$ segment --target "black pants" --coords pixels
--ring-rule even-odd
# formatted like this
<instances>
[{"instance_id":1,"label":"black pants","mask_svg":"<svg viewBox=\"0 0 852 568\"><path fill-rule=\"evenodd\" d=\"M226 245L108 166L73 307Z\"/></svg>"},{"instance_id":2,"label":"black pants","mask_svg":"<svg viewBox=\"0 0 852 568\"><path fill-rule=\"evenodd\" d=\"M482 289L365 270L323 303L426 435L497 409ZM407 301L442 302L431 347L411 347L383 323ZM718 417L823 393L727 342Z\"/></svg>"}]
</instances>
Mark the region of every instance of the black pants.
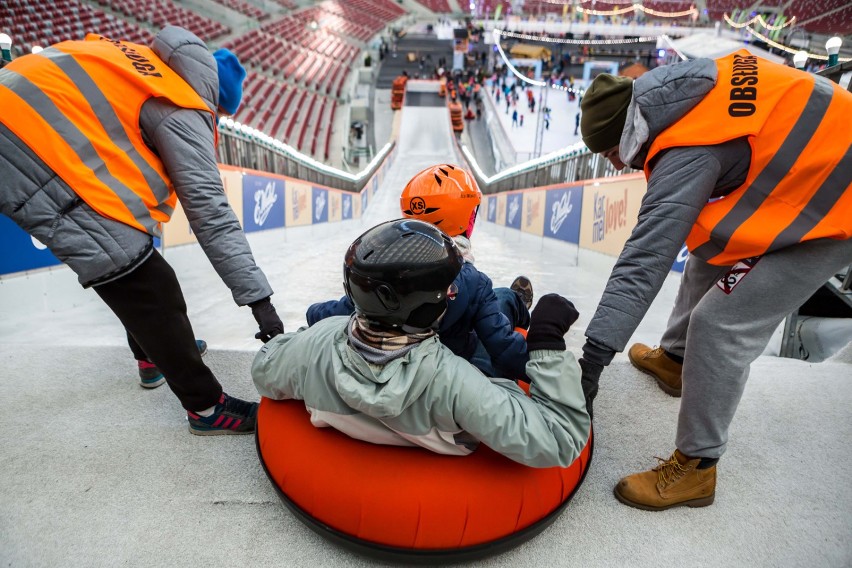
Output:
<instances>
[{"instance_id":1,"label":"black pants","mask_svg":"<svg viewBox=\"0 0 852 568\"><path fill-rule=\"evenodd\" d=\"M185 409L193 411L203 410L215 405L221 396L222 388L210 369L203 363L197 347L180 285L173 270L161 255L155 250L150 257L132 272L114 281L94 287L95 291L117 316L141 351L133 355L138 359L148 359L162 371L169 386L178 398Z\"/></svg>"}]
</instances>

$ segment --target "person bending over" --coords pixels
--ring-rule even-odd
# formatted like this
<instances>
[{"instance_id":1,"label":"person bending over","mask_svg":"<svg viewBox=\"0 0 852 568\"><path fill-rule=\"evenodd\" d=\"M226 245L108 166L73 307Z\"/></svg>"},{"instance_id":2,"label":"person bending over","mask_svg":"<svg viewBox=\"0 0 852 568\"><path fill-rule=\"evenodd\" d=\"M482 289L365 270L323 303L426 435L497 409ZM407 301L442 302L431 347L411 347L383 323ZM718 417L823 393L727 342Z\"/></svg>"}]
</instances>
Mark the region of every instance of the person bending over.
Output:
<instances>
[{"instance_id":1,"label":"person bending over","mask_svg":"<svg viewBox=\"0 0 852 568\"><path fill-rule=\"evenodd\" d=\"M629 351L630 362L655 377L666 394L682 396L674 452L656 468L624 477L613 490L621 502L640 509L660 510L683 505L694 507L712 505L716 492L716 464L727 448L729 429L748 379L751 363L761 354L777 326L835 274L852 262L852 128L852 95L826 79L765 60L742 50L715 60L701 58L657 68L635 80L603 74L596 77L582 99L581 133L587 146L620 170L627 165L645 171L647 186L636 225L614 267L595 314L587 328L581 363L590 413L602 371L626 345L655 298L685 241L690 253L660 349L636 343Z\"/></svg>"},{"instance_id":2,"label":"person bending over","mask_svg":"<svg viewBox=\"0 0 852 568\"><path fill-rule=\"evenodd\" d=\"M143 386L150 388L166 382L186 409L191 434L253 433L257 405L228 396L201 357L206 345L196 342L181 289L173 269L153 247L153 238L160 236L179 199L198 242L239 306L249 305L260 329L256 337L266 341L284 328L270 300L273 291L254 258L238 220L226 199L216 161L217 115L235 113L240 103L245 72L234 54L224 48L211 55L203 41L183 28L168 25L156 35L150 48L90 33L83 41L64 41L35 54L20 57L0 70L0 211L45 245L77 274L81 286L93 289L125 326Z\"/></svg>"}]
</instances>

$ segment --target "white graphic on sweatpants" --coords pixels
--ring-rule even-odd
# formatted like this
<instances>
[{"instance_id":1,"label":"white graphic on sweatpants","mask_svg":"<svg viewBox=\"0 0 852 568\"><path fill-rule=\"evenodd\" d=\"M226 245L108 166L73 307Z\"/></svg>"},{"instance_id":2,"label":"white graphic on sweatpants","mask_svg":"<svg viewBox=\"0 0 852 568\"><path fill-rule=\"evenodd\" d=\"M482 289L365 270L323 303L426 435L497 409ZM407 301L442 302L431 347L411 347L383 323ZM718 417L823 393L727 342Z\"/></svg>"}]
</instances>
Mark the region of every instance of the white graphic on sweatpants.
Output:
<instances>
[{"instance_id":1,"label":"white graphic on sweatpants","mask_svg":"<svg viewBox=\"0 0 852 568\"><path fill-rule=\"evenodd\" d=\"M253 218L256 225L261 226L264 224L274 204L277 200L278 196L275 190L274 182L268 182L264 189L256 191L254 197L256 203L254 210Z\"/></svg>"},{"instance_id":2,"label":"white graphic on sweatpants","mask_svg":"<svg viewBox=\"0 0 852 568\"><path fill-rule=\"evenodd\" d=\"M761 257L759 256L745 259L732 266L730 270L717 282L717 287L721 289L725 294L731 294L734 289L740 282L756 264Z\"/></svg>"}]
</instances>

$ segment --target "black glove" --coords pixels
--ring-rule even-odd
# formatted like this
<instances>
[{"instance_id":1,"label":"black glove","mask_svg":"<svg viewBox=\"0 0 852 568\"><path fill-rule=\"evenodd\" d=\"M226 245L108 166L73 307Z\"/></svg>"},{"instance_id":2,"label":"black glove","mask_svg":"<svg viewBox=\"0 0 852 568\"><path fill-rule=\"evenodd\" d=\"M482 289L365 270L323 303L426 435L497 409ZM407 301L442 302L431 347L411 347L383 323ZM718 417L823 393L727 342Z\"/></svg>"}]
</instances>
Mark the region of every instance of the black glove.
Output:
<instances>
[{"instance_id":1,"label":"black glove","mask_svg":"<svg viewBox=\"0 0 852 568\"><path fill-rule=\"evenodd\" d=\"M259 326L260 331L254 337L265 343L275 336L284 332L284 328L283 324L269 298L268 297L248 305L252 308L252 313Z\"/></svg>"},{"instance_id":2,"label":"black glove","mask_svg":"<svg viewBox=\"0 0 852 568\"><path fill-rule=\"evenodd\" d=\"M556 350L566 350L564 335L578 318L579 313L570 301L556 294L547 294L539 299L531 314L530 327L527 336L527 343L528 351L545 349Z\"/></svg>"},{"instance_id":3,"label":"black glove","mask_svg":"<svg viewBox=\"0 0 852 568\"><path fill-rule=\"evenodd\" d=\"M586 402L587 412L592 419L593 415L592 403L598 392L599 378L604 367L602 365L580 358L578 361L582 371L581 382Z\"/></svg>"}]
</instances>

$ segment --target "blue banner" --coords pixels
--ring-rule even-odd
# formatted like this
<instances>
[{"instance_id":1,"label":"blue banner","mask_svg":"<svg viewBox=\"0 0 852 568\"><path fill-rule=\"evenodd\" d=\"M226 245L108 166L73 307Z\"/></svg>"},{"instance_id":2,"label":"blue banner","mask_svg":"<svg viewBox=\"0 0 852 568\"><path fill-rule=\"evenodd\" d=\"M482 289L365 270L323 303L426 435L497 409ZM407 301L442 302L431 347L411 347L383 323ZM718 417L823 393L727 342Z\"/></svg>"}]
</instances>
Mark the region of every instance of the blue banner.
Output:
<instances>
[{"instance_id":1,"label":"blue banner","mask_svg":"<svg viewBox=\"0 0 852 568\"><path fill-rule=\"evenodd\" d=\"M362 216L366 210L368 206L369 200L369 189L364 189L361 193L361 210Z\"/></svg>"},{"instance_id":2,"label":"blue banner","mask_svg":"<svg viewBox=\"0 0 852 568\"><path fill-rule=\"evenodd\" d=\"M343 220L352 219L353 212L352 201L353 195L350 193L343 193L342 195L341 208L342 206L341 217Z\"/></svg>"},{"instance_id":3,"label":"blue banner","mask_svg":"<svg viewBox=\"0 0 852 568\"><path fill-rule=\"evenodd\" d=\"M327 190L316 187L312 187L313 209L313 214L312 223L328 222L328 194Z\"/></svg>"},{"instance_id":4,"label":"blue banner","mask_svg":"<svg viewBox=\"0 0 852 568\"><path fill-rule=\"evenodd\" d=\"M3 248L0 258L0 274L6 274L61 264L59 260L48 250L29 235L10 219L4 215L0 215L0 242Z\"/></svg>"},{"instance_id":5,"label":"blue banner","mask_svg":"<svg viewBox=\"0 0 852 568\"><path fill-rule=\"evenodd\" d=\"M283 180L260 176L246 175L243 178L243 221L245 233L275 228L282 228L285 224L285 209L284 186Z\"/></svg>"},{"instance_id":6,"label":"blue banner","mask_svg":"<svg viewBox=\"0 0 852 568\"><path fill-rule=\"evenodd\" d=\"M580 224L582 209L582 186L576 186L568 188L554 189L546 192L545 216L544 225L544 236L579 244Z\"/></svg>"},{"instance_id":7,"label":"blue banner","mask_svg":"<svg viewBox=\"0 0 852 568\"><path fill-rule=\"evenodd\" d=\"M520 193L507 194L506 201L506 226L514 228L519 230L521 225L523 200L523 195Z\"/></svg>"},{"instance_id":8,"label":"blue banner","mask_svg":"<svg viewBox=\"0 0 852 568\"><path fill-rule=\"evenodd\" d=\"M487 221L492 223L496 223L497 209L497 196L487 196Z\"/></svg>"},{"instance_id":9,"label":"blue banner","mask_svg":"<svg viewBox=\"0 0 852 568\"><path fill-rule=\"evenodd\" d=\"M682 273L684 269L686 261L689 256L688 248L685 244L681 249L671 269L673 271L680 272Z\"/></svg>"}]
</instances>

